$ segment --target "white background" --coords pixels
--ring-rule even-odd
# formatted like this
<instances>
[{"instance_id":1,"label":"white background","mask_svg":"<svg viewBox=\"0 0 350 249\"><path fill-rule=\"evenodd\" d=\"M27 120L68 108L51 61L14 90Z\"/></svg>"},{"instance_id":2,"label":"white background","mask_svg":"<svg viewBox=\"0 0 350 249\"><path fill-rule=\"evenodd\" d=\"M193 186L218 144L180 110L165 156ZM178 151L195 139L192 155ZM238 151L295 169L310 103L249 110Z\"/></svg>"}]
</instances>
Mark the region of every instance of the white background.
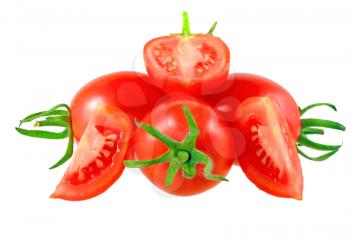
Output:
<instances>
[{"instance_id":1,"label":"white background","mask_svg":"<svg viewBox=\"0 0 350 249\"><path fill-rule=\"evenodd\" d=\"M216 19L219 23L215 33L227 42L231 50L232 72L250 72L266 76L278 82L288 89L301 106L320 101L329 101L337 105L339 112L334 114L326 109L311 114L340 121L349 126L350 42L350 7L347 1L274 1L270 0L222 1L161 1L109 0L90 1L0 0L0 65L1 105L0 226L0 248L68 249L73 248L229 248L291 248L295 249L350 248L350 192L349 133L330 133L327 142L344 142L343 150L323 164L302 160L305 184L303 201L276 198L259 191L246 178L238 167L234 167L227 178L231 180L203 194L187 198L169 196L158 191L137 171L126 170L118 182L102 195L89 201L72 203L48 198L63 174L67 165L52 171L46 169L64 152L65 142L42 141L21 136L14 131L19 119L29 113L49 108L58 103L69 102L77 90L87 82L101 75L115 71L132 70L144 71L141 53L145 42L154 37L181 30L181 11L189 11L193 32L206 32Z\"/></svg>"}]
</instances>

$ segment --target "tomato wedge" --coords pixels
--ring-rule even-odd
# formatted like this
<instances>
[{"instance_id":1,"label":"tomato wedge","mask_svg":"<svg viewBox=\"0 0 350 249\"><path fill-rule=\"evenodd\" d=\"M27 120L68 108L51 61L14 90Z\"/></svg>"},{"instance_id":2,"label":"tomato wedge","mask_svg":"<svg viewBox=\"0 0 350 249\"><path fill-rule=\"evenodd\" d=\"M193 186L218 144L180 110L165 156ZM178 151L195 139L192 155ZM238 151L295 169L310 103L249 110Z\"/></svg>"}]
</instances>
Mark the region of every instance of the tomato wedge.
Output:
<instances>
[{"instance_id":1,"label":"tomato wedge","mask_svg":"<svg viewBox=\"0 0 350 249\"><path fill-rule=\"evenodd\" d=\"M259 188L266 192L276 196L283 197L294 198L299 200L302 199L303 179L300 163L296 146L296 141L284 115L279 105L274 99L266 97L255 97L245 100L238 108L236 114L236 121L237 126L244 135L246 143L242 154L238 157L238 161L247 177Z\"/></svg>"},{"instance_id":2,"label":"tomato wedge","mask_svg":"<svg viewBox=\"0 0 350 249\"><path fill-rule=\"evenodd\" d=\"M91 198L98 195L108 189L120 176L124 169L123 160L126 154L132 130L132 126L127 114L112 106L99 105L89 122L87 127L84 132L77 149L73 157L70 165L55 191L50 197L55 198L59 198L67 200L83 200Z\"/></svg>"},{"instance_id":3,"label":"tomato wedge","mask_svg":"<svg viewBox=\"0 0 350 249\"><path fill-rule=\"evenodd\" d=\"M184 91L196 96L203 95L212 94L219 91L228 74L230 63L230 55L229 48L221 39L210 34L191 34L190 31L187 13L184 13L184 21L183 32L180 34L159 37L152 40L147 43L144 48L144 58L147 71L154 84L166 92Z\"/></svg>"}]
</instances>

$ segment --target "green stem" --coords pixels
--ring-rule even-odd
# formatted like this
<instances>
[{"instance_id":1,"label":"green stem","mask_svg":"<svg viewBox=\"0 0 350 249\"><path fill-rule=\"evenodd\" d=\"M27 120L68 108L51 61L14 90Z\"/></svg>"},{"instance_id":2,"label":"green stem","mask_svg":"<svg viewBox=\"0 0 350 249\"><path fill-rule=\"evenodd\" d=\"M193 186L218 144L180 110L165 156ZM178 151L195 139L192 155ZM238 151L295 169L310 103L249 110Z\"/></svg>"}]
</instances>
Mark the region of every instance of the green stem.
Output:
<instances>
[{"instance_id":1,"label":"green stem","mask_svg":"<svg viewBox=\"0 0 350 249\"><path fill-rule=\"evenodd\" d=\"M182 14L183 18L183 22L182 33L181 32L182 37L187 37L191 36L190 25L188 14L188 13L184 11Z\"/></svg>"},{"instance_id":2,"label":"green stem","mask_svg":"<svg viewBox=\"0 0 350 249\"><path fill-rule=\"evenodd\" d=\"M217 21L215 21L214 24L213 24L208 32L209 35L213 35L213 33L217 25Z\"/></svg>"}]
</instances>

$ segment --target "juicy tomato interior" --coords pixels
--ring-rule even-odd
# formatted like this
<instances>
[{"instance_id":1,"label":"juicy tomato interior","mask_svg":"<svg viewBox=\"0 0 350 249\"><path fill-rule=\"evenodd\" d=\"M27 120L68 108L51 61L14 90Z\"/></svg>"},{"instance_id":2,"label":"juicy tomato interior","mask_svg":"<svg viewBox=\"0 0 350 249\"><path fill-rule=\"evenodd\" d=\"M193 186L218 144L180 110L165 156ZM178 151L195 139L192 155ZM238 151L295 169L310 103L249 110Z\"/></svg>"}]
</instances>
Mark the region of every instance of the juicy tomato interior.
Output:
<instances>
[{"instance_id":1,"label":"juicy tomato interior","mask_svg":"<svg viewBox=\"0 0 350 249\"><path fill-rule=\"evenodd\" d=\"M302 199L303 180L301 167L292 132L277 102L267 97L254 97L246 100L238 107L236 115L238 126L244 135L246 143L242 155L238 156L238 161L247 177L259 188L273 195L298 199Z\"/></svg>"},{"instance_id":2,"label":"juicy tomato interior","mask_svg":"<svg viewBox=\"0 0 350 249\"><path fill-rule=\"evenodd\" d=\"M115 107L110 106L100 105L96 110L83 134L71 163L64 176L51 197L56 198L60 198L70 200L84 200L95 196L103 192L119 178L124 169L123 160L127 150L131 131L131 124L127 115Z\"/></svg>"},{"instance_id":3,"label":"juicy tomato interior","mask_svg":"<svg viewBox=\"0 0 350 249\"><path fill-rule=\"evenodd\" d=\"M191 93L191 88L200 83L203 85L205 92L213 91L220 86L220 82L225 80L228 74L230 57L229 56L229 50L225 43L220 39L209 35L196 35L184 38L180 36L165 36L154 39L147 43L144 50L146 67L148 72L155 84L162 88L167 92L187 88L186 90Z\"/></svg>"}]
</instances>

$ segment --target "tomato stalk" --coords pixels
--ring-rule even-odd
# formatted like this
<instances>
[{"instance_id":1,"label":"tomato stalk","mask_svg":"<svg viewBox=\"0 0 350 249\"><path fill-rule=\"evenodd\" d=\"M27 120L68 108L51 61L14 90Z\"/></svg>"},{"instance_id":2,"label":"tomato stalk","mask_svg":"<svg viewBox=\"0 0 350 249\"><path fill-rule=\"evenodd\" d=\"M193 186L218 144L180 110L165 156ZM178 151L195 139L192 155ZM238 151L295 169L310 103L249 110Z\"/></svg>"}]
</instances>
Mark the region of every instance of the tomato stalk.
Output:
<instances>
[{"instance_id":1,"label":"tomato stalk","mask_svg":"<svg viewBox=\"0 0 350 249\"><path fill-rule=\"evenodd\" d=\"M37 138L50 139L63 139L68 138L68 142L66 150L64 156L52 166L49 169L57 168L71 158L73 151L74 144L72 128L71 121L71 111L68 105L64 104L59 104L48 110L31 114L21 120L19 126L15 128L19 133L23 135ZM35 121L34 126L35 128L44 127L56 127L65 128L59 132L55 132L43 130L36 130L38 129L30 130L20 128L23 123Z\"/></svg>"},{"instance_id":2,"label":"tomato stalk","mask_svg":"<svg viewBox=\"0 0 350 249\"><path fill-rule=\"evenodd\" d=\"M307 135L324 135L324 130L321 128L326 128L338 130L345 131L345 126L337 122L329 120L309 118L301 119L302 127L301 131L297 145L297 149L300 155L308 159L316 161L322 161L327 159L336 153L342 145L330 145L318 143L311 140ZM335 111L337 111L336 107L332 104L328 103L317 103L308 106L302 109L299 108L300 112L300 116L304 115L308 111L316 107L325 106L330 108ZM312 149L320 151L329 151L317 157L312 157L308 155L299 148L304 146Z\"/></svg>"},{"instance_id":3,"label":"tomato stalk","mask_svg":"<svg viewBox=\"0 0 350 249\"><path fill-rule=\"evenodd\" d=\"M184 38L189 37L193 35L197 35L202 33L195 33L193 34L191 33L190 24L188 13L185 11L183 11L182 15L183 23L182 28L182 32L180 33L173 33L170 35L179 35L183 37ZM217 21L215 21L207 33L209 35L213 35L213 33L217 25Z\"/></svg>"},{"instance_id":4,"label":"tomato stalk","mask_svg":"<svg viewBox=\"0 0 350 249\"><path fill-rule=\"evenodd\" d=\"M190 111L186 106L182 106L189 128L189 132L181 142L175 140L163 134L153 126L135 121L135 124L139 127L145 130L145 131L162 142L170 149L162 155L156 158L148 160L124 160L124 166L131 168L139 168L167 162L170 164L167 172L165 182L167 188L171 185L176 174L181 170L184 177L188 179L193 179L196 175L196 164L204 164L204 177L209 180L222 181L228 181L223 176L212 174L213 164L212 159L202 151L196 149L196 142L200 133L196 122Z\"/></svg>"}]
</instances>

